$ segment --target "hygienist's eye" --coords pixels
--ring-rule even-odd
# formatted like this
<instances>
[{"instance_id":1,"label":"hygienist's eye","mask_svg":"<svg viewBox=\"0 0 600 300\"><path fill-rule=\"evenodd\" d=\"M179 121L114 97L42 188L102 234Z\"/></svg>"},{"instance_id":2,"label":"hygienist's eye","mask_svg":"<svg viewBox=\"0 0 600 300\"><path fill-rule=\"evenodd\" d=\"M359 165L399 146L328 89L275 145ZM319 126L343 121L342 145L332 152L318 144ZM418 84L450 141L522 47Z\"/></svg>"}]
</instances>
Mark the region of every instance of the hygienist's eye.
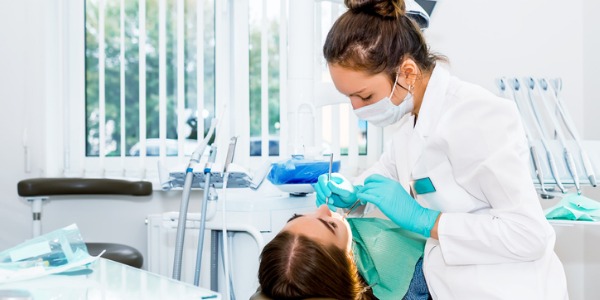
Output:
<instances>
[{"instance_id":1,"label":"hygienist's eye","mask_svg":"<svg viewBox=\"0 0 600 300\"><path fill-rule=\"evenodd\" d=\"M296 214L294 213L292 217L287 221L288 223L295 219L299 217L300 217L304 216L300 214Z\"/></svg>"},{"instance_id":2,"label":"hygienist's eye","mask_svg":"<svg viewBox=\"0 0 600 300\"><path fill-rule=\"evenodd\" d=\"M362 98L360 98L364 101L368 101L372 99L372 94L366 97Z\"/></svg>"}]
</instances>

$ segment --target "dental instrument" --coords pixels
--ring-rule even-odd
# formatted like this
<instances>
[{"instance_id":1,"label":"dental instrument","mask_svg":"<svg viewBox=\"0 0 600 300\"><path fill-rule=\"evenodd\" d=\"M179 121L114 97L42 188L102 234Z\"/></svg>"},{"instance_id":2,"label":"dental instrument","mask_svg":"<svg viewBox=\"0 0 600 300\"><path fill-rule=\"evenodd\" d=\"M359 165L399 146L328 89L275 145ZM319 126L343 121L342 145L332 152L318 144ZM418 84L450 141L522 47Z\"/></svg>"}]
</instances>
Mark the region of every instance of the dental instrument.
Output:
<instances>
[{"instance_id":1,"label":"dental instrument","mask_svg":"<svg viewBox=\"0 0 600 300\"><path fill-rule=\"evenodd\" d=\"M564 134L561 127L555 117L553 116L552 111L549 107L545 96L541 89L545 90L549 89L548 88L548 84L546 80L542 78L538 80L538 86L542 89L537 88L537 90L544 108L549 116L554 127L555 133L560 142L563 147L563 153L568 170L574 180L574 184L578 195L581 195L581 189L580 185L579 178L573 157L571 153L568 148L565 138ZM535 86L535 82L532 78L528 78L532 86Z\"/></svg>"},{"instance_id":2,"label":"dental instrument","mask_svg":"<svg viewBox=\"0 0 600 300\"><path fill-rule=\"evenodd\" d=\"M360 199L358 200L356 200L348 210L345 214L344 217L345 218L349 217L348 216L359 203L360 203Z\"/></svg>"},{"instance_id":3,"label":"dental instrument","mask_svg":"<svg viewBox=\"0 0 600 300\"><path fill-rule=\"evenodd\" d=\"M592 186L596 188L597 184L595 174L590 160L588 155L581 143L581 139L579 134L572 120L568 114L563 106L561 97L559 95L562 88L562 80L559 78L552 80L547 80L550 81L550 85L547 86L550 91L555 103L567 129L575 141L579 150L583 163L585 172Z\"/></svg>"},{"instance_id":4,"label":"dental instrument","mask_svg":"<svg viewBox=\"0 0 600 300\"><path fill-rule=\"evenodd\" d=\"M180 280L181 276L181 269L185 231L185 227L189 203L189 199L193 178L193 172L194 166L198 164L204 151L215 131L218 123L218 119L212 119L208 133L192 154L186 170L185 178L183 188L182 200L180 204L179 221L177 228L175 251L174 256L173 279ZM208 186L204 187L208 190Z\"/></svg>"},{"instance_id":5,"label":"dental instrument","mask_svg":"<svg viewBox=\"0 0 600 300\"><path fill-rule=\"evenodd\" d=\"M531 92L533 88L530 81L529 84L529 88L527 88L527 94L529 99L530 109L531 107L530 113L533 117L533 122L539 133L542 144L546 151L547 158L550 168L551 173L557 185L563 194L568 192L560 179L557 167L553 156L551 150L550 146L546 140L545 133L542 127L542 123L540 118L538 115L534 101ZM520 88L520 83L517 78L513 78L513 89L517 92Z\"/></svg>"},{"instance_id":6,"label":"dental instrument","mask_svg":"<svg viewBox=\"0 0 600 300\"><path fill-rule=\"evenodd\" d=\"M231 299L230 290L233 295L232 283L231 285L232 280L230 272L229 259L229 241L227 232L226 211L227 185L229 174L229 168L231 163L232 163L235 152L235 149L237 141L237 137L232 137L230 140L223 172L223 198L221 203L222 207L222 224L223 256L222 254L223 260L225 279L225 295L227 300Z\"/></svg>"},{"instance_id":7,"label":"dental instrument","mask_svg":"<svg viewBox=\"0 0 600 300\"><path fill-rule=\"evenodd\" d=\"M554 196L549 195L544 184L544 175L538 152L537 151L532 140L532 136L527 126L523 126L525 132L526 138L529 144L530 152L536 176L540 184L541 191L540 196L544 199L550 199ZM508 92L510 98L514 101L517 107L521 114L523 114L523 110L520 108L514 92L510 92L507 87L506 78L501 78L497 80L497 84L502 96L506 98Z\"/></svg>"},{"instance_id":8,"label":"dental instrument","mask_svg":"<svg viewBox=\"0 0 600 300\"><path fill-rule=\"evenodd\" d=\"M331 177L333 162L333 153L331 153L329 154L330 158L328 174L328 181L332 180L331 179ZM325 204L329 205L329 197L326 197L326 199Z\"/></svg>"},{"instance_id":9,"label":"dental instrument","mask_svg":"<svg viewBox=\"0 0 600 300\"><path fill-rule=\"evenodd\" d=\"M197 252L195 273L194 280L194 285L199 287L200 274L203 248L205 231L206 221L206 214L209 194L211 173L212 167L216 159L217 146L212 145L210 151L209 158L205 165L204 172L205 175L204 194L202 205L200 226Z\"/></svg>"}]
</instances>

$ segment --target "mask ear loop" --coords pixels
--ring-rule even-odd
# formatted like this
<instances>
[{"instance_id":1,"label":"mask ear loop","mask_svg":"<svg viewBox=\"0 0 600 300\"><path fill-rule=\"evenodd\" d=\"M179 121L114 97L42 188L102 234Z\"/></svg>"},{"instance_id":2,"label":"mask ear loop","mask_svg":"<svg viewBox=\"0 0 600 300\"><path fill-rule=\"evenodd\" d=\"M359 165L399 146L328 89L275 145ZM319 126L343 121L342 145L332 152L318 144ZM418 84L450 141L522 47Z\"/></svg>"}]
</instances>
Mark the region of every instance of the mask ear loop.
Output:
<instances>
[{"instance_id":1,"label":"mask ear loop","mask_svg":"<svg viewBox=\"0 0 600 300\"><path fill-rule=\"evenodd\" d=\"M398 83L398 76L397 74L393 85L393 87L389 97L391 99L393 96L396 86Z\"/></svg>"},{"instance_id":2,"label":"mask ear loop","mask_svg":"<svg viewBox=\"0 0 600 300\"><path fill-rule=\"evenodd\" d=\"M407 91L412 94L413 94L414 89L415 85L414 87L414 81L413 84L410 84L410 82L407 86ZM406 76L406 80L408 84L410 74L407 73L405 76Z\"/></svg>"}]
</instances>

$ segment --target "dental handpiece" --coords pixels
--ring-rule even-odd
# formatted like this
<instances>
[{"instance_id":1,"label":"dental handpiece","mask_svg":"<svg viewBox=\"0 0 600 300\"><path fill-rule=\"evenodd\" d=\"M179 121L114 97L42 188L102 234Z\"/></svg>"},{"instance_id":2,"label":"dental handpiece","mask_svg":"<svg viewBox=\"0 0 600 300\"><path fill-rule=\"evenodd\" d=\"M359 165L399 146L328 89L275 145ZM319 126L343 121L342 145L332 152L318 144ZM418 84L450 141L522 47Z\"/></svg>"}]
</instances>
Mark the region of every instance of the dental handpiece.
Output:
<instances>
[{"instance_id":1,"label":"dental handpiece","mask_svg":"<svg viewBox=\"0 0 600 300\"><path fill-rule=\"evenodd\" d=\"M237 142L237 136L236 138L235 136L230 139L230 142L226 157L226 159L224 169L224 173L229 173L229 169L230 165L233 161L236 146Z\"/></svg>"},{"instance_id":2,"label":"dental handpiece","mask_svg":"<svg viewBox=\"0 0 600 300\"><path fill-rule=\"evenodd\" d=\"M527 78L525 79L527 86L527 95L529 96L530 112L533 117L533 122L536 126L540 135L540 138L545 149L548 163L549 164L551 173L554 179L556 184L563 194L568 192L562 183L554 158L552 154L551 149L547 142L545 137L547 135L542 128L541 118L538 114L538 110L532 97L532 93L535 87L535 81L531 78ZM517 81L516 77L514 80Z\"/></svg>"},{"instance_id":3,"label":"dental handpiece","mask_svg":"<svg viewBox=\"0 0 600 300\"><path fill-rule=\"evenodd\" d=\"M580 196L581 192L578 173L571 153L568 148L565 138L565 136L557 120L553 115L547 101L543 91L548 91L548 82L544 79L539 79L538 82L539 82L537 90L539 95L542 100L542 105L547 113L554 127L555 133L563 147L563 155L569 172L574 181L577 192Z\"/></svg>"},{"instance_id":4,"label":"dental handpiece","mask_svg":"<svg viewBox=\"0 0 600 300\"><path fill-rule=\"evenodd\" d=\"M532 140L532 136L527 126L522 126L525 132L526 138L529 144L530 148L531 157L536 175L537 178L540 184L541 192L540 194L542 198L551 198L547 192L546 188L544 184L544 175L542 165L537 151ZM500 78L497 82L497 84L503 96L513 100L517 107L522 118L524 119L524 112L522 107L521 107L516 94L520 90L520 85L519 81L515 79L512 83L512 92L509 91L508 86L508 79L504 78Z\"/></svg>"},{"instance_id":5,"label":"dental handpiece","mask_svg":"<svg viewBox=\"0 0 600 300\"><path fill-rule=\"evenodd\" d=\"M579 150L581 158L583 162L585 172L589 180L593 187L597 186L595 175L592 167L591 162L581 142L579 134L576 129L570 116L567 114L565 109L562 104L559 94L562 89L562 80L559 78L550 81L550 85L547 87L552 90L551 94L567 129L575 141Z\"/></svg>"}]
</instances>

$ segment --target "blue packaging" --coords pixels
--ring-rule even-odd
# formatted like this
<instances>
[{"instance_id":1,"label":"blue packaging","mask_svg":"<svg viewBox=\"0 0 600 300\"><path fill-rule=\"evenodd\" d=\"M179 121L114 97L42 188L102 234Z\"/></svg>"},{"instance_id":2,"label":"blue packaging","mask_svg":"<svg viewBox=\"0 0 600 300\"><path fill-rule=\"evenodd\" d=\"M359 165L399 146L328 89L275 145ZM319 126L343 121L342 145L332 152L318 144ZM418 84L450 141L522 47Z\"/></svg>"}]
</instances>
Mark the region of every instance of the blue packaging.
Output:
<instances>
[{"instance_id":1,"label":"blue packaging","mask_svg":"<svg viewBox=\"0 0 600 300\"><path fill-rule=\"evenodd\" d=\"M329 161L322 161L306 160L303 158L294 157L290 159L282 162L273 163L272 167L267 177L268 180L275 185L292 184L309 184L316 183L320 175L329 173ZM341 162L339 161L333 161L332 168L332 172L338 172L340 168Z\"/></svg>"}]
</instances>

